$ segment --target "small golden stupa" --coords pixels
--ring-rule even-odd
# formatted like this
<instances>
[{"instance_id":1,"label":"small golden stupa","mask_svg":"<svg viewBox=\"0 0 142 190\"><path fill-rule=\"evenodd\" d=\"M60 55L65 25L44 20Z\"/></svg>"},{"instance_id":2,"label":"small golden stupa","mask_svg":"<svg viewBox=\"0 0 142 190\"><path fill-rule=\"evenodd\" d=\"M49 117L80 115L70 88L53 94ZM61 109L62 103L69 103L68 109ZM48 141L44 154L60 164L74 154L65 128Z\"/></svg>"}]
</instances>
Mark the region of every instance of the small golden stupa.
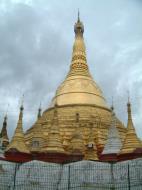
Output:
<instances>
[{"instance_id":1,"label":"small golden stupa","mask_svg":"<svg viewBox=\"0 0 142 190\"><path fill-rule=\"evenodd\" d=\"M5 115L2 128L0 135L2 138L2 148L4 149L8 146L9 142L9 139L7 133L7 115Z\"/></svg>"},{"instance_id":2,"label":"small golden stupa","mask_svg":"<svg viewBox=\"0 0 142 190\"><path fill-rule=\"evenodd\" d=\"M128 114L128 118L127 129L126 134L122 148L120 152L120 154L131 153L132 153L138 148L142 148L141 143L138 137L137 136L133 123L132 118L131 109L131 105L129 101L128 100L127 108Z\"/></svg>"},{"instance_id":3,"label":"small golden stupa","mask_svg":"<svg viewBox=\"0 0 142 190\"><path fill-rule=\"evenodd\" d=\"M41 152L41 146L42 148L45 144L45 140L47 139L45 139L42 131L41 130L42 121L41 112L42 111L41 106L40 106L38 110L37 119L33 126L28 130L29 134L32 130L32 139L31 141L31 136L28 136L27 134L27 140L30 140L31 142L31 146L30 151L33 152Z\"/></svg>"},{"instance_id":4,"label":"small golden stupa","mask_svg":"<svg viewBox=\"0 0 142 190\"><path fill-rule=\"evenodd\" d=\"M26 153L30 153L30 151L29 151L27 146L25 142L25 138L24 136L22 124L23 112L24 109L23 104L20 108L19 121L18 119L17 127L15 131L14 135L11 141L6 150L6 152L10 152L14 150L16 152Z\"/></svg>"}]
</instances>

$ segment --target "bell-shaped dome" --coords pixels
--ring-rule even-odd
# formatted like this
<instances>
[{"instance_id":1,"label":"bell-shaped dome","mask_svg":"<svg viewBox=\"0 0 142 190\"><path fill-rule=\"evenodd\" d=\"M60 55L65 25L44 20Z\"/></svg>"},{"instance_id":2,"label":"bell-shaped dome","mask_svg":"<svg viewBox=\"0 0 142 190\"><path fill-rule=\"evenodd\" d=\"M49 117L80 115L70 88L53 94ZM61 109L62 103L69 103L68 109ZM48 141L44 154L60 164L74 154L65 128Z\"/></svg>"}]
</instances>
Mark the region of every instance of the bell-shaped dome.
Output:
<instances>
[{"instance_id":1,"label":"bell-shaped dome","mask_svg":"<svg viewBox=\"0 0 142 190\"><path fill-rule=\"evenodd\" d=\"M72 57L72 61L69 72L66 78L63 83L59 86L56 92L55 96L52 101L51 107L54 106L55 102L57 101L59 106L60 105L85 104L91 105L95 105L101 107L107 107L107 105L102 93L102 92L96 83L93 79L89 71L88 64L87 66L86 50L83 37L84 27L82 23L78 17L78 20L75 24L74 28L75 34L75 41L73 47Z\"/></svg>"}]
</instances>

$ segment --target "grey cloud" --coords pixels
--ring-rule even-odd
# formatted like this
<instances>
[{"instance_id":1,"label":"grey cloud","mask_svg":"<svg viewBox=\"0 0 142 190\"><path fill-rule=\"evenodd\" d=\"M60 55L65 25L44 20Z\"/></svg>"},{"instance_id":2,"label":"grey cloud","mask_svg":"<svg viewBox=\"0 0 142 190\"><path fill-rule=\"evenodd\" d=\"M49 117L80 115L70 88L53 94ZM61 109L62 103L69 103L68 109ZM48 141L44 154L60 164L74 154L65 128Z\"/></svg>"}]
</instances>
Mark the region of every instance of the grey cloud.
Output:
<instances>
[{"instance_id":1,"label":"grey cloud","mask_svg":"<svg viewBox=\"0 0 142 190\"><path fill-rule=\"evenodd\" d=\"M111 97L114 96L115 109L120 119L126 123L127 117L126 107L127 99L127 95L126 90L130 90L133 108L133 113L135 125L140 136L142 137L141 129L142 121L141 112L142 114L142 103L141 99L142 95L141 84L142 84L141 71L142 57L141 59L142 45L142 29L141 22L142 14L141 10L142 6L141 2L137 0L133 1L129 0L123 1L107 1L103 0L99 1L83 1L79 0L75 2L71 1L64 1L60 2L56 1L49 2L44 0L40 1L15 1L0 1L0 18L2 21L0 24L0 83L1 87L0 92L0 104L1 122L6 109L7 103L10 102L9 115L9 134L11 134L16 125L18 112L19 100L23 93L25 94L25 104L24 125L25 129L31 126L35 119L39 102L42 101L43 109L47 108L50 101L54 94L57 87L64 78L69 68L74 34L73 33L73 27L76 17L77 8L80 7L81 19L84 23L85 27L85 39L87 51L88 63L92 74L102 89L109 104L111 104Z\"/></svg>"}]
</instances>

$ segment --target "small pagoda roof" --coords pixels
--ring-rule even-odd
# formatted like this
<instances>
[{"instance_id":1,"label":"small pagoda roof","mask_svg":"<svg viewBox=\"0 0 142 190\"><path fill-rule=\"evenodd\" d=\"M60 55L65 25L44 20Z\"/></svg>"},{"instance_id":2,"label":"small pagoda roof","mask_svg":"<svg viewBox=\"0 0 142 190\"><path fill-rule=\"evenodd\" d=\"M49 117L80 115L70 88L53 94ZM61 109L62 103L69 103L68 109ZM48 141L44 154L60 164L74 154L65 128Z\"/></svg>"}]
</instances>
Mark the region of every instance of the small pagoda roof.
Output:
<instances>
[{"instance_id":1,"label":"small pagoda roof","mask_svg":"<svg viewBox=\"0 0 142 190\"><path fill-rule=\"evenodd\" d=\"M102 153L103 154L117 154L119 153L122 146L121 140L119 134L118 130L116 126L116 117L114 112L112 110L112 121L108 131L108 136L107 141L104 147L104 149Z\"/></svg>"}]
</instances>

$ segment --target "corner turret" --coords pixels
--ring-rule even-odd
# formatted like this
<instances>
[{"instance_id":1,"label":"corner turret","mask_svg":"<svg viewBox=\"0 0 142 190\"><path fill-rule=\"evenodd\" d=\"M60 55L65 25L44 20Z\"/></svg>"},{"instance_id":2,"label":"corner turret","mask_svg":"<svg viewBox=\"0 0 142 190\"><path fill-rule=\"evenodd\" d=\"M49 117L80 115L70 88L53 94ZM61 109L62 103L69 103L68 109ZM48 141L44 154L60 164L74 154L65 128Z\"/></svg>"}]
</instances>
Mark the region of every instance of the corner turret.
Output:
<instances>
[{"instance_id":1,"label":"corner turret","mask_svg":"<svg viewBox=\"0 0 142 190\"><path fill-rule=\"evenodd\" d=\"M140 148L141 146L141 144L139 138L138 138L133 124L131 110L131 104L128 98L127 109L128 115L127 130L125 138L123 144L122 148L120 153L122 154L129 153L133 153L135 149Z\"/></svg>"},{"instance_id":2,"label":"corner turret","mask_svg":"<svg viewBox=\"0 0 142 190\"><path fill-rule=\"evenodd\" d=\"M30 153L30 151L29 151L27 146L26 146L23 130L23 126L22 122L23 116L23 112L24 108L22 104L20 108L19 118L15 132L11 141L6 150L6 152L16 151L17 152L26 153Z\"/></svg>"},{"instance_id":3,"label":"corner turret","mask_svg":"<svg viewBox=\"0 0 142 190\"><path fill-rule=\"evenodd\" d=\"M9 143L9 139L7 133L7 117L8 119L7 115L7 113L4 118L3 125L2 129L0 134L2 139L2 146L4 150L8 145Z\"/></svg>"}]
</instances>

